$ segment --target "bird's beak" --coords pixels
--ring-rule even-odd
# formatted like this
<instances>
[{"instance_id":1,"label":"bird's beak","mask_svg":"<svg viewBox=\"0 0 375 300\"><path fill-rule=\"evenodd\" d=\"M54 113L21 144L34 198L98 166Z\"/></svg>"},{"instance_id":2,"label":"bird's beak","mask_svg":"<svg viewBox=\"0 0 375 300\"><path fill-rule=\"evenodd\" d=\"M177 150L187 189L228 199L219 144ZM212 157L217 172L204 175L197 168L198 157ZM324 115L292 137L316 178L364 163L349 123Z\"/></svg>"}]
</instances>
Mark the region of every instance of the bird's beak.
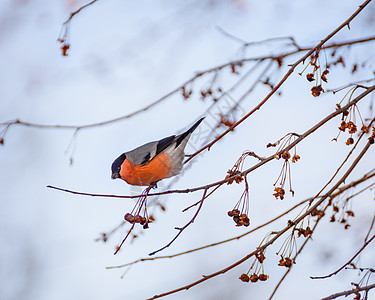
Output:
<instances>
[{"instance_id":1,"label":"bird's beak","mask_svg":"<svg viewBox=\"0 0 375 300\"><path fill-rule=\"evenodd\" d=\"M121 177L119 173L113 173L112 175L112 179L120 178Z\"/></svg>"}]
</instances>

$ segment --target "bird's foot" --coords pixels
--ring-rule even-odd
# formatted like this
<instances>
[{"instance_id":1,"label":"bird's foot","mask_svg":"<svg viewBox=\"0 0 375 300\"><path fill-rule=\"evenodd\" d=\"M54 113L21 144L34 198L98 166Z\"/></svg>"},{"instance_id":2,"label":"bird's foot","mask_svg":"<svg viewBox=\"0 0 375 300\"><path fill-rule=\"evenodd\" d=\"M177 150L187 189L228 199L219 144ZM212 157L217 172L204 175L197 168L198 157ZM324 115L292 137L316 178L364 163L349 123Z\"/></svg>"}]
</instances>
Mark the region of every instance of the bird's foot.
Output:
<instances>
[{"instance_id":1,"label":"bird's foot","mask_svg":"<svg viewBox=\"0 0 375 300\"><path fill-rule=\"evenodd\" d=\"M157 181L152 183L151 183L149 187L150 190L152 188L157 189Z\"/></svg>"}]
</instances>

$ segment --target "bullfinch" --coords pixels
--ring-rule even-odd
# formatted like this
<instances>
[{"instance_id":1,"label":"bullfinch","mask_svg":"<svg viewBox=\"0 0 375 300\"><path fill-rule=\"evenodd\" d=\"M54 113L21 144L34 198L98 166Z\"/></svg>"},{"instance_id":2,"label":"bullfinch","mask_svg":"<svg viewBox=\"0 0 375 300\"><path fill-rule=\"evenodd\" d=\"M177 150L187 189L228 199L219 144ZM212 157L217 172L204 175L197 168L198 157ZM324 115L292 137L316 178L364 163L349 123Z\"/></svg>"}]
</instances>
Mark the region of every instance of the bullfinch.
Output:
<instances>
[{"instance_id":1,"label":"bullfinch","mask_svg":"<svg viewBox=\"0 0 375 300\"><path fill-rule=\"evenodd\" d=\"M156 184L160 180L174 176L180 173L183 166L183 162L185 155L184 150L193 131L197 128L204 118L201 118L189 129L185 132L179 135L173 135L160 140L147 143L132 150L121 154L112 164L112 179L120 178L131 185L144 186L148 186Z\"/></svg>"}]
</instances>

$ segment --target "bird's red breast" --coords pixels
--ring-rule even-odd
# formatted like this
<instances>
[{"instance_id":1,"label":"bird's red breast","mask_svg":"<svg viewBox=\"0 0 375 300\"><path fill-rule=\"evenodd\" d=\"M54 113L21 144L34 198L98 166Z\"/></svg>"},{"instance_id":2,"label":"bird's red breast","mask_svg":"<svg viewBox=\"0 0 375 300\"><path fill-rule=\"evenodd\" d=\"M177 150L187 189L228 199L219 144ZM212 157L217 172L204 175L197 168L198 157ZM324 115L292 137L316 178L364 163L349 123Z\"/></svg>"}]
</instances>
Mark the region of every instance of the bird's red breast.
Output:
<instances>
[{"instance_id":1,"label":"bird's red breast","mask_svg":"<svg viewBox=\"0 0 375 300\"><path fill-rule=\"evenodd\" d=\"M121 166L120 174L121 178L129 184L134 185L147 186L153 183L168 177L172 168L172 163L168 155L164 153L158 155L145 165L134 166L134 165L129 159L125 159Z\"/></svg>"}]
</instances>

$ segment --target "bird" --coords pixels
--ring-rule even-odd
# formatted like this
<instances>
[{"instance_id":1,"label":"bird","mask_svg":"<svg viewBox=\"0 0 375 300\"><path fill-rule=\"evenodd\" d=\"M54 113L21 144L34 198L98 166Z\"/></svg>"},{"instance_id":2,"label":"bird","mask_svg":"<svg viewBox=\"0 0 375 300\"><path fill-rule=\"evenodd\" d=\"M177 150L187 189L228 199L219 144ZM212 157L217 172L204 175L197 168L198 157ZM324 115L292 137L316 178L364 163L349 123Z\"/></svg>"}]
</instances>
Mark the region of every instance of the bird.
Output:
<instances>
[{"instance_id":1,"label":"bird","mask_svg":"<svg viewBox=\"0 0 375 300\"><path fill-rule=\"evenodd\" d=\"M131 185L140 186L156 186L157 182L163 179L175 176L179 174L183 166L183 162L185 155L184 151L193 131L200 125L204 118L204 117L197 121L194 125L182 134L169 136L157 141L152 141L127 152L122 153L112 164L111 168L112 172L112 179L121 179Z\"/></svg>"}]
</instances>

